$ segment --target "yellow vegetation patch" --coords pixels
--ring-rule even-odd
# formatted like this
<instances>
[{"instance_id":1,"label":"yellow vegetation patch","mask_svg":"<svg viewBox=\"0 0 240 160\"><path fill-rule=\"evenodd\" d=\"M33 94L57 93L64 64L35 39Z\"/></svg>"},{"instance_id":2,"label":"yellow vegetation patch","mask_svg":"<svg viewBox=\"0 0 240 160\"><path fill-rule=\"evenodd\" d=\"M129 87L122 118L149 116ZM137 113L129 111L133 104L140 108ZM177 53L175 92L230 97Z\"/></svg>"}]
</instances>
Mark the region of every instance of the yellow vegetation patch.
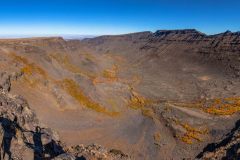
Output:
<instances>
[{"instance_id":1,"label":"yellow vegetation patch","mask_svg":"<svg viewBox=\"0 0 240 160\"><path fill-rule=\"evenodd\" d=\"M23 73L24 72L26 74L30 75L35 74L39 74L45 78L47 77L47 75L43 69L32 63L30 64L24 65L26 66L21 69Z\"/></svg>"},{"instance_id":2,"label":"yellow vegetation patch","mask_svg":"<svg viewBox=\"0 0 240 160\"><path fill-rule=\"evenodd\" d=\"M200 109L205 112L210 114L217 115L231 115L235 113L240 111L240 97L230 97L226 98L217 98L209 100L202 100L198 102L187 103L181 102L167 102L169 103L178 106L183 107L196 108Z\"/></svg>"},{"instance_id":3,"label":"yellow vegetation patch","mask_svg":"<svg viewBox=\"0 0 240 160\"><path fill-rule=\"evenodd\" d=\"M90 98L85 95L84 94L80 88L80 86L74 81L70 79L65 79L59 82L59 84L74 98L81 104L89 108L98 112L106 114L110 116L116 116L120 114L117 112L113 112L108 110L104 107L97 103L92 101Z\"/></svg>"},{"instance_id":4,"label":"yellow vegetation patch","mask_svg":"<svg viewBox=\"0 0 240 160\"><path fill-rule=\"evenodd\" d=\"M119 75L119 68L117 64L114 64L110 69L106 69L102 71L102 75L97 77L94 79L93 80L93 84L98 85L96 84L102 83L106 83L119 82L123 84L125 84L129 86L130 89L132 87L130 86L135 86L139 84L141 81L141 80L140 76L136 75L131 78L119 78L118 73Z\"/></svg>"},{"instance_id":5,"label":"yellow vegetation patch","mask_svg":"<svg viewBox=\"0 0 240 160\"><path fill-rule=\"evenodd\" d=\"M175 122L178 126L179 125L185 129L185 133L183 135L179 136L180 140L188 144L193 144L193 142L194 140L200 142L202 142L202 140L201 136L207 134L208 132L208 130L206 129L198 129L193 127L186 123L183 123L177 120L175 120Z\"/></svg>"},{"instance_id":6,"label":"yellow vegetation patch","mask_svg":"<svg viewBox=\"0 0 240 160\"><path fill-rule=\"evenodd\" d=\"M149 108L142 108L142 115L144 115L145 116L153 119L154 117L154 113L153 109Z\"/></svg>"},{"instance_id":7,"label":"yellow vegetation patch","mask_svg":"<svg viewBox=\"0 0 240 160\"><path fill-rule=\"evenodd\" d=\"M97 77L93 80L93 84L95 84L95 85L99 83L105 83L114 82L119 80L117 76L118 72L118 68L117 65L113 65L112 68L104 70L102 74L102 77Z\"/></svg>"},{"instance_id":8,"label":"yellow vegetation patch","mask_svg":"<svg viewBox=\"0 0 240 160\"><path fill-rule=\"evenodd\" d=\"M30 63L25 57L19 56L15 54L12 54L12 56L14 59L16 61L23 64L25 66L20 70L26 74L30 75L35 74L39 74L45 78L47 77L47 75L45 71L40 67L33 63Z\"/></svg>"},{"instance_id":9,"label":"yellow vegetation patch","mask_svg":"<svg viewBox=\"0 0 240 160\"><path fill-rule=\"evenodd\" d=\"M209 106L208 106L202 109L205 111L205 112L216 115L231 115L235 113L240 111L240 97L228 97L230 98L216 99L212 100L212 101Z\"/></svg>"},{"instance_id":10,"label":"yellow vegetation patch","mask_svg":"<svg viewBox=\"0 0 240 160\"><path fill-rule=\"evenodd\" d=\"M140 109L142 111L142 115L143 115L152 119L154 119L154 112L152 108L147 108L146 106L155 103L152 100L145 98L142 96L141 96L131 88L131 97L128 103L128 106L133 109Z\"/></svg>"},{"instance_id":11,"label":"yellow vegetation patch","mask_svg":"<svg viewBox=\"0 0 240 160\"><path fill-rule=\"evenodd\" d=\"M139 95L137 92L133 91L133 89L131 89L131 96L128 106L134 109L143 109L145 106L153 103L153 101L145 98L145 97Z\"/></svg>"},{"instance_id":12,"label":"yellow vegetation patch","mask_svg":"<svg viewBox=\"0 0 240 160\"><path fill-rule=\"evenodd\" d=\"M29 61L27 58L14 54L16 53L11 53L11 55L13 58L13 60L17 62L22 64L24 66L21 69L21 70L24 74L24 80L30 84L30 86L35 87L36 85L39 81L40 80L33 76L34 75L40 75L45 81L48 77L47 73L42 69L42 68L35 64L30 62Z\"/></svg>"},{"instance_id":13,"label":"yellow vegetation patch","mask_svg":"<svg viewBox=\"0 0 240 160\"><path fill-rule=\"evenodd\" d=\"M194 128L187 124L181 124L181 125L186 131L186 132L181 138L182 141L186 143L191 144L193 143L193 140L197 140L197 141L201 142L202 140L200 136L208 133L208 130L206 129L202 130Z\"/></svg>"}]
</instances>

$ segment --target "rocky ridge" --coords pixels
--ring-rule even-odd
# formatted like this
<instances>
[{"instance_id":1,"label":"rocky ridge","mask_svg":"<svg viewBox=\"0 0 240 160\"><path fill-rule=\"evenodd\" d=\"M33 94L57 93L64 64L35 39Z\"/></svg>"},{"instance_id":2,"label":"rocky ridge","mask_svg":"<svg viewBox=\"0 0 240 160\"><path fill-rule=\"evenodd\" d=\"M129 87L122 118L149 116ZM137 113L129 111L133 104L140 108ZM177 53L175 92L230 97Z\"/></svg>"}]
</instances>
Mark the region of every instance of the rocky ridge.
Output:
<instances>
[{"instance_id":1,"label":"rocky ridge","mask_svg":"<svg viewBox=\"0 0 240 160\"><path fill-rule=\"evenodd\" d=\"M91 44L93 46L100 46L109 43L114 46L113 41L127 41L131 43L142 44L137 47L145 52L151 50L157 52L161 49L160 45L167 44L185 44L189 45L191 44L194 49L192 54L196 53L197 54L202 56L206 61L216 62L220 65L225 66L225 69L229 71L233 71L234 76L240 77L239 55L240 47L240 33L236 32L226 31L226 32L214 35L207 35L198 31L194 29L187 29L183 30L159 30L154 33L150 32L142 32L131 34L122 35L116 36L103 36L91 39L84 39L83 42Z\"/></svg>"}]
</instances>

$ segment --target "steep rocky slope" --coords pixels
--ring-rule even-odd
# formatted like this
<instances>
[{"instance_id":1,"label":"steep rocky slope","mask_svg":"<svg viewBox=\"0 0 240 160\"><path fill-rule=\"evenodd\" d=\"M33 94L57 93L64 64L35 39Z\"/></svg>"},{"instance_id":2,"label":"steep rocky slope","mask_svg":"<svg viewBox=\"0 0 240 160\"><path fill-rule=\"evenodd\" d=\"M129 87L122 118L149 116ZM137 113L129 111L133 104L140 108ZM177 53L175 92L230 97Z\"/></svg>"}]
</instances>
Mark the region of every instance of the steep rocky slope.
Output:
<instances>
[{"instance_id":1,"label":"steep rocky slope","mask_svg":"<svg viewBox=\"0 0 240 160\"><path fill-rule=\"evenodd\" d=\"M221 159L227 160L229 159L236 160L240 158L239 149L240 149L239 144L240 146L240 141L239 136L240 138L239 129L239 120L238 120L235 125L235 126L223 139L216 143L212 143L207 145L199 155L197 155L197 158L206 159L216 159L214 160Z\"/></svg>"},{"instance_id":2,"label":"steep rocky slope","mask_svg":"<svg viewBox=\"0 0 240 160\"><path fill-rule=\"evenodd\" d=\"M20 160L31 159L50 159L61 160L90 159L131 159L126 155L119 150L113 149L109 150L104 148L101 146L94 144L86 146L81 145L71 146L73 147L67 146L60 141L58 134L51 129L46 127L40 123L35 114L29 107L28 103L23 97L14 95L8 93L10 90L9 86L11 86L11 80L16 80L16 75L15 77L16 73L7 76L6 82L0 84L2 88L0 91L0 122L1 124L0 129L1 147L1 151L0 158L7 159L16 159ZM0 79L4 82L4 77ZM4 73L5 76L8 73Z\"/></svg>"},{"instance_id":3,"label":"steep rocky slope","mask_svg":"<svg viewBox=\"0 0 240 160\"><path fill-rule=\"evenodd\" d=\"M205 150L200 157L201 152L210 143L216 143L231 130L238 119L240 107L240 83L239 79L240 63L240 34L229 32L209 36L192 29L190 30L161 30L154 33L145 32L114 36L103 36L80 41L76 40L66 41L60 37L52 38L19 39L13 40L0 40L0 67L2 71L0 85L4 91L23 96L36 113L41 122L57 131L63 141L70 145L97 143L109 148L117 148L113 152L121 153L118 149L131 156L132 159L166 159L201 158L205 156Z\"/></svg>"}]
</instances>

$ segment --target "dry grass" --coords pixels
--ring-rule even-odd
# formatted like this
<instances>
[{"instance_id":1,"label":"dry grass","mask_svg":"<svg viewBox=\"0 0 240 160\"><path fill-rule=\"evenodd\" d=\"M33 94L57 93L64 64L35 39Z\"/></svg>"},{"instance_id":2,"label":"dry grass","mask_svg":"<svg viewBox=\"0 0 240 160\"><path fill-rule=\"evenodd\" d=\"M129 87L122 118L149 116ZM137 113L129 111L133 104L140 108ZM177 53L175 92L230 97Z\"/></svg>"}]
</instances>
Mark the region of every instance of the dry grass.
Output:
<instances>
[{"instance_id":1,"label":"dry grass","mask_svg":"<svg viewBox=\"0 0 240 160\"><path fill-rule=\"evenodd\" d=\"M154 119L154 115L155 115L153 110L152 108L148 108L146 107L154 103L153 101L144 97L140 95L131 88L131 97L128 103L128 106L133 109L140 109L142 113L142 115L143 115L152 119Z\"/></svg>"},{"instance_id":2,"label":"dry grass","mask_svg":"<svg viewBox=\"0 0 240 160\"><path fill-rule=\"evenodd\" d=\"M118 75L118 67L117 65L113 65L112 68L108 69L105 69L102 74L102 77L97 77L93 80L93 84L95 84L95 85L99 83L109 83L113 82L120 81L118 78L117 73Z\"/></svg>"},{"instance_id":3,"label":"dry grass","mask_svg":"<svg viewBox=\"0 0 240 160\"><path fill-rule=\"evenodd\" d=\"M152 119L154 119L154 113L153 109L149 108L142 108L142 115L143 115Z\"/></svg>"},{"instance_id":4,"label":"dry grass","mask_svg":"<svg viewBox=\"0 0 240 160\"><path fill-rule=\"evenodd\" d=\"M175 122L176 124L181 126L185 131L186 132L182 135L178 136L182 142L183 141L185 143L189 144L193 144L194 140L200 142L202 142L202 140L201 136L207 134L208 132L208 130L206 129L201 129L195 128L186 123L183 123L177 120L175 120Z\"/></svg>"},{"instance_id":5,"label":"dry grass","mask_svg":"<svg viewBox=\"0 0 240 160\"><path fill-rule=\"evenodd\" d=\"M28 83L31 87L36 87L39 82L43 82L42 83L49 78L48 74L39 66L31 62L26 58L22 56L20 56L14 53L11 53L11 55L13 59L13 61L18 62L16 63L21 63L23 67L22 66L21 70L24 74L23 80Z\"/></svg>"},{"instance_id":6,"label":"dry grass","mask_svg":"<svg viewBox=\"0 0 240 160\"><path fill-rule=\"evenodd\" d=\"M110 116L116 116L120 114L117 112L107 110L106 108L95 102L88 97L89 96L84 95L84 94L80 88L80 86L74 81L70 79L65 79L59 82L59 83L66 91L66 92L74 98L81 104L93 110L98 112L103 113Z\"/></svg>"},{"instance_id":7,"label":"dry grass","mask_svg":"<svg viewBox=\"0 0 240 160\"><path fill-rule=\"evenodd\" d=\"M131 95L130 99L128 105L128 106L134 109L143 109L144 107L153 103L153 101L144 97L140 95L135 91L134 92L132 88L130 89Z\"/></svg>"},{"instance_id":8,"label":"dry grass","mask_svg":"<svg viewBox=\"0 0 240 160\"><path fill-rule=\"evenodd\" d=\"M133 108L134 109L140 109L144 108L147 103L147 101L144 97L140 96L135 92L132 92L132 93L129 103L129 107Z\"/></svg>"},{"instance_id":9,"label":"dry grass","mask_svg":"<svg viewBox=\"0 0 240 160\"><path fill-rule=\"evenodd\" d=\"M240 97L228 97L230 98L226 98L220 99L220 98L212 100L208 106L202 109L206 112L210 114L219 115L231 115L235 113L240 111Z\"/></svg>"},{"instance_id":10,"label":"dry grass","mask_svg":"<svg viewBox=\"0 0 240 160\"><path fill-rule=\"evenodd\" d=\"M47 77L47 75L45 71L41 68L32 63L33 64L24 65L26 66L21 69L23 73L24 72L26 74L31 75L35 74L39 74L45 78Z\"/></svg>"},{"instance_id":11,"label":"dry grass","mask_svg":"<svg viewBox=\"0 0 240 160\"><path fill-rule=\"evenodd\" d=\"M201 142L202 141L201 136L202 135L206 134L208 133L207 129L201 130L193 127L187 124L181 124L181 125L186 131L186 132L181 138L182 141L188 144L192 144L194 139L195 140L199 142Z\"/></svg>"},{"instance_id":12,"label":"dry grass","mask_svg":"<svg viewBox=\"0 0 240 160\"><path fill-rule=\"evenodd\" d=\"M15 54L12 54L12 57L15 59L13 60L23 64L25 66L21 69L22 71L23 72L28 75L39 74L45 78L47 77L47 75L45 71L40 67L33 63L30 63L25 57L19 56Z\"/></svg>"},{"instance_id":13,"label":"dry grass","mask_svg":"<svg viewBox=\"0 0 240 160\"><path fill-rule=\"evenodd\" d=\"M196 102L188 103L180 102L167 102L174 105L182 107L195 108L200 109L205 112L210 114L217 115L231 115L235 113L240 111L240 97L229 97L227 98L217 98L209 100L203 100Z\"/></svg>"}]
</instances>

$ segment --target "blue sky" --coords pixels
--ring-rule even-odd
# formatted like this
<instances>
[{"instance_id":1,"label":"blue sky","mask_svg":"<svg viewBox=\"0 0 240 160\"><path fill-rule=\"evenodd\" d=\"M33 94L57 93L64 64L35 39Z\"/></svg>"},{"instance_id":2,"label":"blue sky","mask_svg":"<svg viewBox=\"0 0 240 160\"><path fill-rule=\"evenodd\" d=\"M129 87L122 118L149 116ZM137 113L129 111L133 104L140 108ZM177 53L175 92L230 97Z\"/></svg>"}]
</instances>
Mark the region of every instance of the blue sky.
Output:
<instances>
[{"instance_id":1,"label":"blue sky","mask_svg":"<svg viewBox=\"0 0 240 160\"><path fill-rule=\"evenodd\" d=\"M225 30L240 31L240 0L0 0L0 34L4 34L8 35L15 34L33 35L50 34L77 34L92 35L113 34L117 34L142 31L155 31L159 29L174 29L195 28L207 34L212 34L227 31Z\"/></svg>"}]
</instances>

